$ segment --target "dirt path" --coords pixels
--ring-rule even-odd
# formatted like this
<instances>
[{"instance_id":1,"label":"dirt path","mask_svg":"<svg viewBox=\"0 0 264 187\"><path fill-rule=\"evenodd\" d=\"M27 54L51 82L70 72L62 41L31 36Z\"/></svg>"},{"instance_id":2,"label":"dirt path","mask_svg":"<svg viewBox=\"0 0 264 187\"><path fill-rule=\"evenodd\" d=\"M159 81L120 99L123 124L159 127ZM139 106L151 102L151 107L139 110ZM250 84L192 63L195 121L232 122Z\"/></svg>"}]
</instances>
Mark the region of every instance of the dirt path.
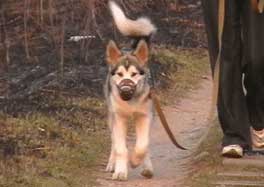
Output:
<instances>
[{"instance_id":1,"label":"dirt path","mask_svg":"<svg viewBox=\"0 0 264 187\"><path fill-rule=\"evenodd\" d=\"M102 172L99 173L98 181L101 187L110 186L116 187L120 186L131 187L179 187L181 186L191 170L191 159L199 141L208 126L206 119L208 115L210 105L211 89L211 82L208 77L201 81L199 88L195 90L191 90L187 96L175 105L163 108L171 127L179 142L184 146L192 150L187 151L183 151L175 148L170 141L159 121L157 116L151 132L151 140L150 151L152 160L154 167L154 177L151 179L145 179L140 176L140 168L129 171L129 179L125 182L117 182L111 180L111 174ZM135 141L131 139L130 142Z\"/></svg>"}]
</instances>

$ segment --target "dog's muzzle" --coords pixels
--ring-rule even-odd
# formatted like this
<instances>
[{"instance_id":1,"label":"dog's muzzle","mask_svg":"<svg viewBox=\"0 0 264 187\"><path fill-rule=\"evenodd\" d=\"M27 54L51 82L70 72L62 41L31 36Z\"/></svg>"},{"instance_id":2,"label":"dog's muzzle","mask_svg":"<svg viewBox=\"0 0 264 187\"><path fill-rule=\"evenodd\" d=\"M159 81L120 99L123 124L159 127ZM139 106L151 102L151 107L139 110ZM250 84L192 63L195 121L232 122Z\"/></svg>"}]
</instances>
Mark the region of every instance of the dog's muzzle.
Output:
<instances>
[{"instance_id":1,"label":"dog's muzzle","mask_svg":"<svg viewBox=\"0 0 264 187\"><path fill-rule=\"evenodd\" d=\"M126 101L130 100L133 96L135 92L136 88L136 84L131 80L129 79L125 79L123 80L122 80L118 86L119 93L122 99Z\"/></svg>"}]
</instances>

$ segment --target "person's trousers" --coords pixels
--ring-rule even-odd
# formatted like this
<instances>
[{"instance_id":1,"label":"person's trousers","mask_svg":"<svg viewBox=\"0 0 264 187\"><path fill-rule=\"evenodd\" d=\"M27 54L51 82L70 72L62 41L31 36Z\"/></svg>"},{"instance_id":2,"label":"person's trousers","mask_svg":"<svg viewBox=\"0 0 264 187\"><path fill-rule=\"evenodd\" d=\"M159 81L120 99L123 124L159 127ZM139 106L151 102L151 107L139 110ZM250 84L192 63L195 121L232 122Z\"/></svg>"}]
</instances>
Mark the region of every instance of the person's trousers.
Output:
<instances>
[{"instance_id":1,"label":"person's trousers","mask_svg":"<svg viewBox=\"0 0 264 187\"><path fill-rule=\"evenodd\" d=\"M224 134L223 141L223 146L234 144L238 144L246 148L250 148L251 144L250 129L251 124L256 129L262 129L264 126L264 76L264 31L260 25L264 26L264 22L263 15L258 15L252 12L249 4L249 0L226 0L224 30L222 40L222 49L220 61L220 74L218 100L217 104L219 120ZM218 53L218 0L203 0L204 17L208 41L208 45L211 67L213 71ZM246 95L243 90L243 73L245 76ZM256 34L260 35L261 39L257 39ZM261 54L261 46L263 46L263 51Z\"/></svg>"},{"instance_id":2,"label":"person's trousers","mask_svg":"<svg viewBox=\"0 0 264 187\"><path fill-rule=\"evenodd\" d=\"M247 92L247 100L249 116L251 124L255 130L262 130L264 127L264 13L260 14L252 12L252 10L248 8L249 6L249 1L246 1L245 6L245 14L243 14L242 19L243 26L244 50L246 51L245 55L245 63L246 61L245 70L245 85Z\"/></svg>"}]
</instances>

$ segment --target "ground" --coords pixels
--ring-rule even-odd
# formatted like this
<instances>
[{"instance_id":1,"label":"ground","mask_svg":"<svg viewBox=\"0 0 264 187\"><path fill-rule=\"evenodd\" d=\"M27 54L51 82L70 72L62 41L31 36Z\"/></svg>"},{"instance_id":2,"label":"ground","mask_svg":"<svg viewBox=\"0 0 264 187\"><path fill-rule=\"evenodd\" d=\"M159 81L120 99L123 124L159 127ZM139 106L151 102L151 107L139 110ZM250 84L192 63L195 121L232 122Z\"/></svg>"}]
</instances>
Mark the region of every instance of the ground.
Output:
<instances>
[{"instance_id":1,"label":"ground","mask_svg":"<svg viewBox=\"0 0 264 187\"><path fill-rule=\"evenodd\" d=\"M50 88L46 88L38 92L23 100L9 100L4 103L2 103L4 107L1 113L1 136L0 140L1 150L1 169L0 176L3 180L0 181L1 186L20 187L49 186L47 187L60 186L68 186L72 187L79 186L91 186L98 185L97 177L103 174L99 171L107 160L110 142L109 131L106 124L106 110L103 98L95 94L88 96L84 94L87 89L70 89L70 91L61 90L57 91ZM196 89L200 80L207 79L208 65L208 59L205 50L201 49L176 49L172 48L156 47L153 52L155 63L154 71L158 69L156 83L163 104L175 103L179 102L181 98L185 97L188 90L190 91ZM164 143L157 142L161 151L165 150L161 147L171 146L171 144L163 133ZM184 139L184 134L176 135L182 143L189 147L191 143ZM156 176L162 178L162 172L157 167ZM182 127L181 131L174 132L189 134ZM183 152L178 155L177 151L174 156L189 153L191 152ZM174 151L178 150L173 147L169 148ZM165 161L173 158L165 157ZM154 128L161 128L158 124ZM81 71L87 70L80 67ZM152 145L157 145L154 141ZM182 172L178 171L177 175Z\"/></svg>"},{"instance_id":2,"label":"ground","mask_svg":"<svg viewBox=\"0 0 264 187\"><path fill-rule=\"evenodd\" d=\"M0 69L0 182L0 186L9 187L28 187L43 186L52 187L56 186L61 187L94 186L104 182L102 175L110 177L98 171L103 168L108 156L110 140L106 120L106 112L102 89L107 70L104 60L104 49L106 42L110 39L116 39L120 46L128 41L116 33L108 12L103 10L98 18L98 28L103 37L98 37L90 42L72 43L66 41L71 34L80 34L79 31L71 33L71 30L83 26L70 21L66 22L65 29L64 63L61 67L61 54L58 45L58 41L53 42L54 37L50 37L50 31L60 30L60 15L55 15L57 27L51 27L47 21L47 30L33 22L35 17L30 18L29 25L33 30L31 43L41 47L29 49L30 55L34 57L33 61L25 58L24 41L16 46L12 46L9 51L10 61L6 70ZM135 2L125 3L128 16L135 17L141 15L149 16L158 27L158 31L153 40L151 64L154 71L156 86L163 105L172 107L171 103L176 103L186 96L187 92L196 88L200 80L204 80L208 73L208 61L205 49L206 45L202 19L201 3L194 0L185 0L181 8L175 7L174 1L168 6L162 2L141 4ZM163 152L168 145L178 159L191 152L182 152L172 147L165 134L161 134L164 142L153 141L151 145ZM23 22L24 11L20 12L21 16L15 10L15 16L19 17L8 24L7 31L16 34L18 28L24 31ZM188 130L182 127L181 131L175 131L179 140L188 147L192 142L186 141L184 133L188 134ZM162 167L158 166L155 173L158 178L153 180L163 182ZM6 18L12 21L14 17L9 11ZM172 158L164 157L164 163ZM58 6L54 8L61 10L64 6ZM8 4L13 11L12 4L11 0ZM35 15L34 6L30 11ZM181 172L173 169L178 176ZM154 128L160 128L159 124L155 124ZM89 21L80 19L83 23ZM39 37L33 37L41 35L39 42ZM79 17L75 17L77 22ZM158 156L154 151L154 156ZM165 173L170 174L169 170Z\"/></svg>"},{"instance_id":3,"label":"ground","mask_svg":"<svg viewBox=\"0 0 264 187\"><path fill-rule=\"evenodd\" d=\"M192 167L193 167L193 172L187 185L191 187L252 187L250 186L259 187L264 187L263 175L263 171L264 167L263 162L263 154L246 154L243 158L239 159L225 158L221 157L221 142L222 134L219 123L216 119L210 126L209 130L203 141L199 147L196 153L197 156Z\"/></svg>"},{"instance_id":4,"label":"ground","mask_svg":"<svg viewBox=\"0 0 264 187\"><path fill-rule=\"evenodd\" d=\"M142 1L142 4L137 1L121 1L128 16L135 17L142 15L149 16L158 27L158 31L152 42L151 51L151 65L154 71L156 87L170 125L179 142L188 148L188 152L180 150L173 146L156 117L152 128L150 148L155 169L154 178L149 180L142 178L139 174L139 169L131 170L128 181L120 183L111 181L111 174L103 172L109 155L110 136L106 121L106 109L102 89L107 70L104 60L105 44L110 39L115 39L121 45L126 44L127 40L115 31L104 1L102 1L103 11L97 11L98 17L96 31L96 40L74 43L65 42L65 46L59 50L59 41L53 41L50 31L61 33L60 15L54 15L57 21L52 30L47 19L47 29L31 21L42 17L32 16L28 22L32 33L28 35L34 38L30 41L33 46L29 51L32 58L26 59L24 48L24 40L18 40L14 37L9 53L2 53L4 49L1 45L0 57L2 61L3 54L10 55L10 63L6 69L0 69L0 187L34 187L39 186L52 187L131 186L181 186L186 187L239 186L264 186L261 180L263 167L262 160L258 158L249 157L241 161L224 159L219 156L221 137L218 121L213 122L207 121L208 113L210 109L211 83L206 47L206 43L201 6L201 2L194 0L183 0L182 7L177 7L173 0L169 4L163 3L169 1ZM23 38L18 30L24 30L23 20L24 12L12 7L13 3L20 7L22 2L9 1L8 6L11 12L6 12L7 26L7 31ZM72 18L65 25L66 35L61 39L66 41L70 35L84 33L79 31L79 27L85 30L87 25L76 24L77 20L90 24L83 16L75 17L71 14ZM69 7L74 6L77 14L83 4L91 1L78 1L78 6L72 5L77 1L72 1ZM59 4L54 8L59 13L69 12L60 10L68 6ZM133 125L128 137L130 144L134 142ZM62 49L64 49L65 62L61 63ZM37 14L34 8L38 6L31 7L32 15ZM79 15L84 15L82 10ZM10 14L14 10L14 15ZM40 46L35 48L35 44Z\"/></svg>"}]
</instances>

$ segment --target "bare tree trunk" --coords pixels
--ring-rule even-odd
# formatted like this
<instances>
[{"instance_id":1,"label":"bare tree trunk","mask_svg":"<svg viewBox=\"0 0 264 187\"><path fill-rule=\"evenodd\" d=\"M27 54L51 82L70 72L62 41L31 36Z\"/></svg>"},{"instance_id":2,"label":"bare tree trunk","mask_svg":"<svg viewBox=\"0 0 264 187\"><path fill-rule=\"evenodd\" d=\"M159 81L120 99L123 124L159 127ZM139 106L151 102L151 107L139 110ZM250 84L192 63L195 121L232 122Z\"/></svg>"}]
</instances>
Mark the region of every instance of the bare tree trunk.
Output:
<instances>
[{"instance_id":1,"label":"bare tree trunk","mask_svg":"<svg viewBox=\"0 0 264 187\"><path fill-rule=\"evenodd\" d=\"M0 27L0 43L4 44L3 45L3 51L1 54L1 48L0 51L0 74L4 71L5 71L6 66L5 57L5 46L4 41L5 43L5 37L4 28L3 28L5 23L4 22L3 15L3 11L1 8L1 20L0 24L1 22Z\"/></svg>"},{"instance_id":2,"label":"bare tree trunk","mask_svg":"<svg viewBox=\"0 0 264 187\"><path fill-rule=\"evenodd\" d=\"M48 9L49 13L49 17L50 23L52 27L54 26L53 15L53 2L52 4L53 0L49 0L49 11Z\"/></svg>"},{"instance_id":3,"label":"bare tree trunk","mask_svg":"<svg viewBox=\"0 0 264 187\"><path fill-rule=\"evenodd\" d=\"M6 90L5 93L6 93L5 97L9 98L9 76L8 71L9 73L10 56L10 42L9 40L7 31L6 26L6 21L3 9L1 13L1 18L3 26L3 31L2 36L4 45L5 55L5 61L4 68L8 75L8 79L5 82L4 89Z\"/></svg>"},{"instance_id":4,"label":"bare tree trunk","mask_svg":"<svg viewBox=\"0 0 264 187\"><path fill-rule=\"evenodd\" d=\"M25 0L24 3L24 39L25 51L27 60L31 59L30 58L29 50L28 35L28 22L29 12L30 0Z\"/></svg>"},{"instance_id":5,"label":"bare tree trunk","mask_svg":"<svg viewBox=\"0 0 264 187\"><path fill-rule=\"evenodd\" d=\"M71 22L74 23L74 18L75 14L74 16L74 11L71 11ZM72 5L70 6L74 6L74 0L70 0L70 2L68 2Z\"/></svg>"},{"instance_id":6,"label":"bare tree trunk","mask_svg":"<svg viewBox=\"0 0 264 187\"><path fill-rule=\"evenodd\" d=\"M7 30L6 27L6 20L4 14L4 13L2 10L1 17L3 25L3 31L2 35L5 51L5 65L4 65L6 70L8 71L8 67L10 63L10 43Z\"/></svg>"},{"instance_id":7,"label":"bare tree trunk","mask_svg":"<svg viewBox=\"0 0 264 187\"><path fill-rule=\"evenodd\" d=\"M65 28L65 17L63 17L62 24L61 38L60 53L60 77L63 78L64 76L64 44Z\"/></svg>"},{"instance_id":8,"label":"bare tree trunk","mask_svg":"<svg viewBox=\"0 0 264 187\"><path fill-rule=\"evenodd\" d=\"M95 13L95 6L94 8L95 1L93 1L92 4L93 4L93 8L91 9L92 21L93 25L98 36L102 41L104 41L103 37L98 26Z\"/></svg>"},{"instance_id":9,"label":"bare tree trunk","mask_svg":"<svg viewBox=\"0 0 264 187\"><path fill-rule=\"evenodd\" d=\"M94 0L86 0L88 1L83 1L83 3L87 3L87 5L86 5L88 8L84 23L85 23L84 28L84 32L82 32L82 35L87 35L91 33L92 23L92 11L94 8ZM84 60L86 63L88 60L89 52L87 52L87 41L83 40L81 40L80 43L80 59Z\"/></svg>"},{"instance_id":10,"label":"bare tree trunk","mask_svg":"<svg viewBox=\"0 0 264 187\"><path fill-rule=\"evenodd\" d=\"M41 27L43 27L44 22L44 18L43 5L43 0L40 0L40 19Z\"/></svg>"},{"instance_id":11,"label":"bare tree trunk","mask_svg":"<svg viewBox=\"0 0 264 187\"><path fill-rule=\"evenodd\" d=\"M179 5L183 4L182 3L182 0L176 0L176 4Z\"/></svg>"}]
</instances>

